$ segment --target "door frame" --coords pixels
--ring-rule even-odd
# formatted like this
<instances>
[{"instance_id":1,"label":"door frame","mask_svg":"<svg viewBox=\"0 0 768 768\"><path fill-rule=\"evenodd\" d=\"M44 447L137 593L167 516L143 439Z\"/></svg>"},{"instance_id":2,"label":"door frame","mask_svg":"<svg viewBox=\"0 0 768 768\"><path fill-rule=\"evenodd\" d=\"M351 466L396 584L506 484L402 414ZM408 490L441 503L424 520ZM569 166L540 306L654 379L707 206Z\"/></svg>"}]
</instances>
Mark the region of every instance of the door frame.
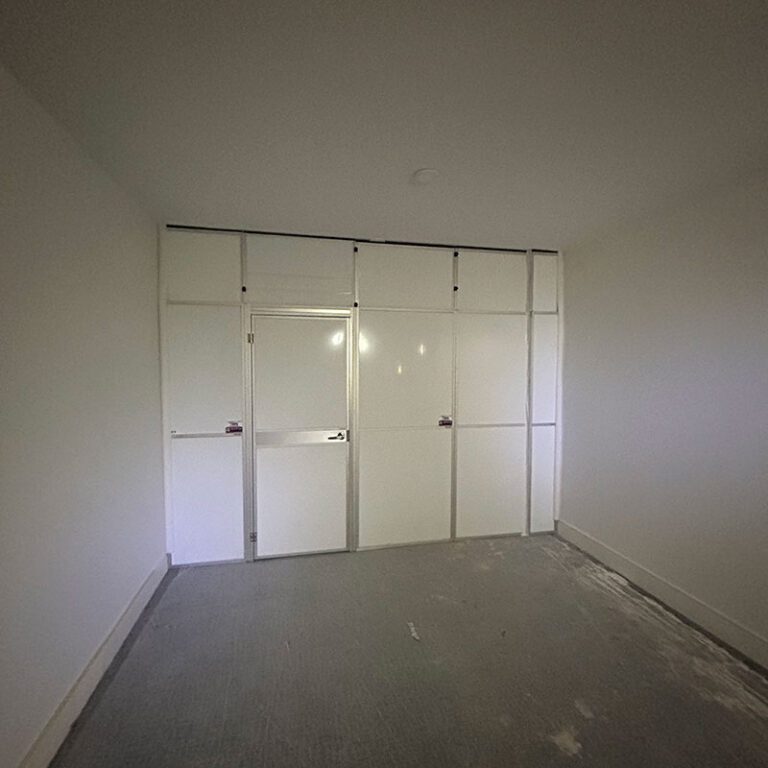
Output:
<instances>
[{"instance_id":1,"label":"door frame","mask_svg":"<svg viewBox=\"0 0 768 768\"><path fill-rule=\"evenodd\" d=\"M244 525L244 554L247 561L301 556L326 552L356 551L358 547L358 435L357 412L358 390L358 359L356 337L358 330L358 312L352 309L291 307L255 307L244 305L242 313L243 343L243 365L244 391L246 395L243 431ZM257 529L256 454L254 439L255 408L253 386L253 373L255 362L255 347L253 321L257 317L327 319L344 319L346 326L346 395L348 439L347 444L346 477L346 546L341 549L271 555L258 555Z\"/></svg>"}]
</instances>

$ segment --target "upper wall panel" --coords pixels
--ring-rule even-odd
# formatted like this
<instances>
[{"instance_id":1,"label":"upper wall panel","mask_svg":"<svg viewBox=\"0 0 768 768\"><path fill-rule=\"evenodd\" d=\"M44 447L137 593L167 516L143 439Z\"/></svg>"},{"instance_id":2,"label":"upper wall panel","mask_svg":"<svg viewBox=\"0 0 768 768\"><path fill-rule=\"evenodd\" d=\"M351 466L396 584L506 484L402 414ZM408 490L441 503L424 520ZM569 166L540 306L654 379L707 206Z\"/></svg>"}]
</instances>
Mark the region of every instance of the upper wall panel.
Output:
<instances>
[{"instance_id":1,"label":"upper wall panel","mask_svg":"<svg viewBox=\"0 0 768 768\"><path fill-rule=\"evenodd\" d=\"M533 259L533 312L558 312L558 256L554 254L547 254L535 253Z\"/></svg>"},{"instance_id":2,"label":"upper wall panel","mask_svg":"<svg viewBox=\"0 0 768 768\"><path fill-rule=\"evenodd\" d=\"M486 251L460 251L458 263L459 289L457 296L457 308L461 310L497 312L522 312L526 311L527 285L527 265L526 254Z\"/></svg>"},{"instance_id":3,"label":"upper wall panel","mask_svg":"<svg viewBox=\"0 0 768 768\"><path fill-rule=\"evenodd\" d=\"M242 288L241 271L240 236L235 234L208 233L180 231L164 231L162 238L162 260L165 277L167 299L173 301L227 303L240 301Z\"/></svg>"},{"instance_id":4,"label":"upper wall panel","mask_svg":"<svg viewBox=\"0 0 768 768\"><path fill-rule=\"evenodd\" d=\"M350 307L353 303L353 242L343 240L269 235L248 235L246 243L246 296L249 303L260 306L329 307Z\"/></svg>"},{"instance_id":5,"label":"upper wall panel","mask_svg":"<svg viewBox=\"0 0 768 768\"><path fill-rule=\"evenodd\" d=\"M449 310L453 307L453 251L447 249L389 245L370 245L360 244L357 256L357 276L359 303L362 308L395 308Z\"/></svg>"}]
</instances>

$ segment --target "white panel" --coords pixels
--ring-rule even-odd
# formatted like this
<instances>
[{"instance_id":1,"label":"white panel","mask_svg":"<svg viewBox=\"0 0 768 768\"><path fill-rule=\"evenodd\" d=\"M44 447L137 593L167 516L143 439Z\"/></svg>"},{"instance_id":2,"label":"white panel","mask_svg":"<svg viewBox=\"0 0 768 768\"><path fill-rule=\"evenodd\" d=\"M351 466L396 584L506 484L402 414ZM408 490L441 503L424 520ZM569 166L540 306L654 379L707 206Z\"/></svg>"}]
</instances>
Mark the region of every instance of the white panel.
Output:
<instances>
[{"instance_id":1,"label":"white panel","mask_svg":"<svg viewBox=\"0 0 768 768\"><path fill-rule=\"evenodd\" d=\"M523 423L526 417L527 373L526 329L527 325L525 316L504 315L476 315L464 314L458 316L458 415L461 424Z\"/></svg>"},{"instance_id":2,"label":"white panel","mask_svg":"<svg viewBox=\"0 0 768 768\"><path fill-rule=\"evenodd\" d=\"M241 270L240 235L173 231L164 231L162 238L162 256L168 300L177 301L240 302L242 285Z\"/></svg>"},{"instance_id":3,"label":"white panel","mask_svg":"<svg viewBox=\"0 0 768 768\"><path fill-rule=\"evenodd\" d=\"M533 427L532 448L531 524L531 532L549 531L554 530L555 432L555 426Z\"/></svg>"},{"instance_id":4,"label":"white panel","mask_svg":"<svg viewBox=\"0 0 768 768\"><path fill-rule=\"evenodd\" d=\"M552 423L556 421L558 336L558 317L554 315L533 315L533 322L532 409L534 423Z\"/></svg>"},{"instance_id":5,"label":"white panel","mask_svg":"<svg viewBox=\"0 0 768 768\"><path fill-rule=\"evenodd\" d=\"M256 494L257 552L259 556L321 551L346 548L347 492L347 443L336 445L325 445L258 448L256 459Z\"/></svg>"},{"instance_id":6,"label":"white panel","mask_svg":"<svg viewBox=\"0 0 768 768\"><path fill-rule=\"evenodd\" d=\"M553 254L534 254L533 259L534 266L533 285L533 311L554 312L558 310L557 295L558 256Z\"/></svg>"},{"instance_id":7,"label":"white panel","mask_svg":"<svg viewBox=\"0 0 768 768\"><path fill-rule=\"evenodd\" d=\"M350 307L353 302L353 242L340 240L264 235L250 235L247 239L247 297L250 304L261 306L333 307Z\"/></svg>"},{"instance_id":8,"label":"white panel","mask_svg":"<svg viewBox=\"0 0 768 768\"><path fill-rule=\"evenodd\" d=\"M360 244L357 256L358 299L361 307L378 307L436 309L451 309L453 304L453 250L405 246Z\"/></svg>"},{"instance_id":9,"label":"white panel","mask_svg":"<svg viewBox=\"0 0 768 768\"><path fill-rule=\"evenodd\" d=\"M457 308L462 310L491 311L501 312L510 311L525 312L527 299L527 255L523 254L486 251L459 251L459 290L457 294Z\"/></svg>"},{"instance_id":10,"label":"white panel","mask_svg":"<svg viewBox=\"0 0 768 768\"><path fill-rule=\"evenodd\" d=\"M223 432L229 420L242 420L242 368L241 309L236 307L169 305L167 309L166 351L168 366L168 401L170 429L178 433Z\"/></svg>"},{"instance_id":11,"label":"white panel","mask_svg":"<svg viewBox=\"0 0 768 768\"><path fill-rule=\"evenodd\" d=\"M451 315L408 312L362 311L360 317L360 418L362 427L436 426L441 415L451 415L452 399L452 365L453 351Z\"/></svg>"},{"instance_id":12,"label":"white panel","mask_svg":"<svg viewBox=\"0 0 768 768\"><path fill-rule=\"evenodd\" d=\"M254 424L256 429L281 429L344 428L347 423L347 320L338 318L296 318L256 317L251 320L254 334L253 357Z\"/></svg>"},{"instance_id":13,"label":"white panel","mask_svg":"<svg viewBox=\"0 0 768 768\"><path fill-rule=\"evenodd\" d=\"M244 558L242 446L241 436L221 438L199 438L175 439L171 441L172 467L172 499L174 540L173 563L179 564Z\"/></svg>"},{"instance_id":14,"label":"white panel","mask_svg":"<svg viewBox=\"0 0 768 768\"><path fill-rule=\"evenodd\" d=\"M493 427L489 428L463 428L458 430L457 489L457 536L478 536L522 532L524 528L526 508L526 427Z\"/></svg>"},{"instance_id":15,"label":"white panel","mask_svg":"<svg viewBox=\"0 0 768 768\"><path fill-rule=\"evenodd\" d=\"M402 430L363 430L360 437L360 510L359 529L361 546L369 546L446 539L450 536L451 478L451 430L437 428Z\"/></svg>"}]
</instances>

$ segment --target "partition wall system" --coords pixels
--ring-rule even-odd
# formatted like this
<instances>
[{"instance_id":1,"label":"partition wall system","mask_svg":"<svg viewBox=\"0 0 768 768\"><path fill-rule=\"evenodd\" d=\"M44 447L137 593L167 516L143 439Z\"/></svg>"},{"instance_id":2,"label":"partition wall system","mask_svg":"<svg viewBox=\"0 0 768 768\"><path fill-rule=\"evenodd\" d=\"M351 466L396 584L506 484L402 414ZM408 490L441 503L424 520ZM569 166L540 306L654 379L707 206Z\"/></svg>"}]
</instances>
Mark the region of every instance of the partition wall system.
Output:
<instances>
[{"instance_id":1,"label":"partition wall system","mask_svg":"<svg viewBox=\"0 0 768 768\"><path fill-rule=\"evenodd\" d=\"M553 530L557 504L559 429L560 256L552 252L364 242L354 240L167 227L161 235L161 307L166 490L169 550L174 565L359 549L473 537L537 533Z\"/></svg>"}]
</instances>

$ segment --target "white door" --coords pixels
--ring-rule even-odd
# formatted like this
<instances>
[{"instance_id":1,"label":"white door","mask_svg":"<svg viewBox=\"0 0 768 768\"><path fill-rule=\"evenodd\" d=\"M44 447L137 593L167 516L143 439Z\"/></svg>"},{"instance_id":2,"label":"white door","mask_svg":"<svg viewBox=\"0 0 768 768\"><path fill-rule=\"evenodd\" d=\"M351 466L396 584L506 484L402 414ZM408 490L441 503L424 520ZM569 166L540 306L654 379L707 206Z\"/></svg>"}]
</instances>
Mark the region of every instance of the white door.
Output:
<instances>
[{"instance_id":1,"label":"white door","mask_svg":"<svg viewBox=\"0 0 768 768\"><path fill-rule=\"evenodd\" d=\"M349 367L348 346L351 320L343 316L252 315L252 380L254 483L254 507L257 557L348 549L349 419L348 383Z\"/></svg>"}]
</instances>

